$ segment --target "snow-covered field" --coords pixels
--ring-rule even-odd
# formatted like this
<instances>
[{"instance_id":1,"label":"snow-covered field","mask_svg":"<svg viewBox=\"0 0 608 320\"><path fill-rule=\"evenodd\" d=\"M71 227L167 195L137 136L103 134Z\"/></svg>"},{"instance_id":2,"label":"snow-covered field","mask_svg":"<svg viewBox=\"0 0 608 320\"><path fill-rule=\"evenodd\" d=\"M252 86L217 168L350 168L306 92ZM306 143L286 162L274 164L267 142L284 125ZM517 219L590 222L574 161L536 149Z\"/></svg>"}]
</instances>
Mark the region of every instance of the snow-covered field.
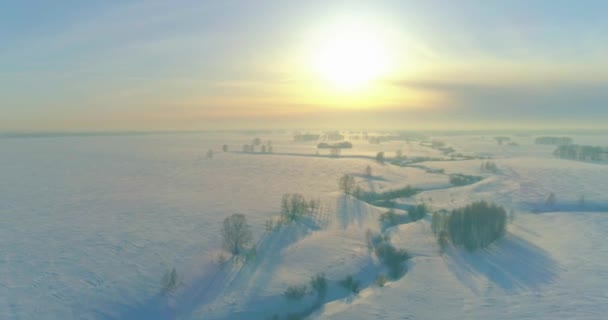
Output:
<instances>
[{"instance_id":1,"label":"snow-covered field","mask_svg":"<svg viewBox=\"0 0 608 320\"><path fill-rule=\"evenodd\" d=\"M605 319L608 311L608 249L604 242L608 235L608 164L555 159L551 154L555 147L533 145L534 136L512 136L518 146L499 146L491 136L460 135L435 137L465 155L490 155L501 170L495 174L480 171L481 160L422 162L415 168L376 163L372 158L381 150L390 158L400 148L406 156L442 157L441 152L412 140L374 144L359 140L339 158L326 157L328 149L316 153L316 142L292 142L291 133L199 133L99 136L0 138L0 319L269 319L276 314L283 320L289 312L306 312L313 319ZM515 212L515 220L508 227L508 234L489 248L471 253L452 247L442 254L430 229L430 217L382 230L378 218L385 210L340 193L337 181L343 174L352 174L363 190L380 192L410 185L425 190L413 197L397 200L398 204L427 203L433 210L457 208L476 200L490 200ZM224 218L234 213L243 213L251 226L257 248L256 256L247 262L230 260L222 266L218 262L222 241L220 231ZM394 246L412 254L405 276L378 288L373 281L384 269L367 247L366 230L387 235ZM266 232L265 221L278 218L281 198L286 193L299 193L322 202L324 216L319 221L300 221ZM315 304L312 294L299 301L289 301L282 295L288 286L306 284L316 273L324 273L330 284L322 304ZM171 295L160 294L160 281L166 270L174 266L183 284ZM272 140L273 154L241 153L242 147L256 137ZM481 176L485 179L471 185L452 187L448 179L451 172ZM348 274L361 282L361 291L355 296L336 284ZM608 136L572 136L577 143L608 144ZM544 202L554 192L557 204L549 207ZM368 164L372 169L373 177L363 175ZM216 150L212 159L205 155L209 149ZM229 145L229 152L220 151L223 144Z\"/></svg>"}]
</instances>

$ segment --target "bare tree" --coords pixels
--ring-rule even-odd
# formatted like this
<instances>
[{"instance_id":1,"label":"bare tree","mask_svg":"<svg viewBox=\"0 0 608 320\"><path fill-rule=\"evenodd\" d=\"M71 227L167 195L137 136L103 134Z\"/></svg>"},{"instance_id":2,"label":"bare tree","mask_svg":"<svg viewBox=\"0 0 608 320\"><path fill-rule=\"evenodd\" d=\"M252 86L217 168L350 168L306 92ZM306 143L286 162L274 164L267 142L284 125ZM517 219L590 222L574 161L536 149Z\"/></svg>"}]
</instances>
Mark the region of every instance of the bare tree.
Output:
<instances>
[{"instance_id":1,"label":"bare tree","mask_svg":"<svg viewBox=\"0 0 608 320\"><path fill-rule=\"evenodd\" d=\"M371 166L368 165L365 170L365 175L369 177L373 176L372 175L372 170Z\"/></svg>"},{"instance_id":2,"label":"bare tree","mask_svg":"<svg viewBox=\"0 0 608 320\"><path fill-rule=\"evenodd\" d=\"M353 176L346 174L340 178L338 182L339 188L346 194L352 194L355 188L355 180Z\"/></svg>"},{"instance_id":3,"label":"bare tree","mask_svg":"<svg viewBox=\"0 0 608 320\"><path fill-rule=\"evenodd\" d=\"M252 240L252 234L246 218L243 214L234 214L224 219L222 233L224 248L234 255L238 255L244 251L246 247Z\"/></svg>"},{"instance_id":4,"label":"bare tree","mask_svg":"<svg viewBox=\"0 0 608 320\"><path fill-rule=\"evenodd\" d=\"M379 163L383 164L385 160L384 156L384 152L378 152L376 156L376 161Z\"/></svg>"}]
</instances>

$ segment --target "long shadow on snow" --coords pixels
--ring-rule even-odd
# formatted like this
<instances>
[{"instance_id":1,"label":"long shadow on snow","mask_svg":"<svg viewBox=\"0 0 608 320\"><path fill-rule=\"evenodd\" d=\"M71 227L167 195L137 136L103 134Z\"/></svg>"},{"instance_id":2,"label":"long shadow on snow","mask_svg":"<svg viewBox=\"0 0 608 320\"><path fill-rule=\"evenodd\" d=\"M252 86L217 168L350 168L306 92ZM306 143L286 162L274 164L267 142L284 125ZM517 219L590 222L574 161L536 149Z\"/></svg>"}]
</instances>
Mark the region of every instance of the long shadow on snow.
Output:
<instances>
[{"instance_id":1,"label":"long shadow on snow","mask_svg":"<svg viewBox=\"0 0 608 320\"><path fill-rule=\"evenodd\" d=\"M337 206L336 204L338 220L342 229L346 229L350 225L353 223L357 223L360 227L363 224L367 214L363 208L364 202L353 197L344 195L337 199Z\"/></svg>"},{"instance_id":2,"label":"long shadow on snow","mask_svg":"<svg viewBox=\"0 0 608 320\"><path fill-rule=\"evenodd\" d=\"M608 212L608 202L604 201L585 201L583 204L578 201L561 201L558 199L556 205L548 205L544 202L525 202L521 204L529 210L535 213L556 212Z\"/></svg>"},{"instance_id":3,"label":"long shadow on snow","mask_svg":"<svg viewBox=\"0 0 608 320\"><path fill-rule=\"evenodd\" d=\"M253 295L242 310L231 313L224 318L226 320L233 320L240 319L247 320L268 319L275 314L280 316L283 320L287 314L297 315L302 318L308 317L322 309L326 303L344 299L356 299L356 296L346 289L341 287L336 281L329 281L329 289L326 295L322 300L318 300L311 294L299 301L288 300L282 295L265 296ZM360 282L362 290L373 285L375 278L380 272L385 271L383 266L375 265L371 256L369 260L353 277Z\"/></svg>"},{"instance_id":4,"label":"long shadow on snow","mask_svg":"<svg viewBox=\"0 0 608 320\"><path fill-rule=\"evenodd\" d=\"M250 292L260 292L270 280L274 273L273 271L280 262L283 249L303 238L313 231L320 229L313 221L303 218L297 221L290 223L265 234L257 245L257 257L242 264L235 259L231 259L223 269L215 265L210 266L204 274L182 288L175 295L168 297L162 294L157 294L151 297L144 302L135 306L116 307L112 309L125 309L118 318L106 315L102 319L121 319L130 320L134 319L157 320L173 319L190 315L199 307L213 302L230 291L238 290L246 296L251 296Z\"/></svg>"},{"instance_id":5,"label":"long shadow on snow","mask_svg":"<svg viewBox=\"0 0 608 320\"><path fill-rule=\"evenodd\" d=\"M513 291L525 289L536 289L544 285L552 283L557 276L557 262L546 251L530 242L519 237L509 234L488 248L471 253L459 248L451 248L447 254L449 260L447 265L460 281L478 294L475 284L475 275L482 275L490 281L505 290Z\"/></svg>"}]
</instances>

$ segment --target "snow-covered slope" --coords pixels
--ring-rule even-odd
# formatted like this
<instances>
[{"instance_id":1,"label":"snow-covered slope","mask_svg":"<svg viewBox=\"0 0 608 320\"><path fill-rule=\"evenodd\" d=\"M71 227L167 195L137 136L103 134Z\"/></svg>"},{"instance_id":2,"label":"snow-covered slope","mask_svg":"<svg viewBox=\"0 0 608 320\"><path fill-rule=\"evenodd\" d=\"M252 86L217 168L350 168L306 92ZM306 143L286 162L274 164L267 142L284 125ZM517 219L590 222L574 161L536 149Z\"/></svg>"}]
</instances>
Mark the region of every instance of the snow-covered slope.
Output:
<instances>
[{"instance_id":1,"label":"snow-covered slope","mask_svg":"<svg viewBox=\"0 0 608 320\"><path fill-rule=\"evenodd\" d=\"M284 134L261 136L272 140L274 154L240 154L242 145L251 142L252 134L200 134L0 139L0 253L0 319L263 319L296 311L318 319L443 319L452 318L485 319L556 318L601 319L608 311L608 274L604 271L608 256L601 243L608 233L608 165L552 159L550 147L532 145L528 138L521 138L520 147L498 146L488 137L438 137L461 152L493 154L499 173L480 172L480 160L427 162L420 165L445 170L445 174L428 172L420 168L379 165L371 159L381 150L390 157L399 148L407 155L438 156L438 151L416 143L394 142L377 145L358 142L338 159L315 155L314 143L294 143ZM395 247L405 249L411 254L406 275L380 289L372 282L384 269L367 245L366 232L382 233L378 218L385 210L339 193L337 179L344 174L352 174L363 190L381 192L409 185L426 190L411 198L397 200L401 205L424 202L433 209L449 209L480 199L497 202L516 212L507 236L485 251L468 253L453 247L441 256L427 219L388 228L383 233ZM230 260L221 267L217 262L221 249L221 220L233 213L245 213L257 244L256 256L247 262ZM291 224L266 232L265 222L278 217L281 196L295 192L322 201L324 216ZM320 305L310 294L301 301L287 301L282 294L289 285L305 284L316 274L324 273L329 281L329 291ZM184 284L170 297L160 295L160 278L169 267L175 267ZM472 185L453 187L448 183L451 172L478 175L484 179ZM349 274L361 282L361 292L354 296L337 283ZM556 204L548 207L544 202L551 192L558 198ZM363 175L367 165L372 167L373 177ZM216 150L212 160L205 157L208 149ZM222 144L229 144L231 152L220 152Z\"/></svg>"}]
</instances>

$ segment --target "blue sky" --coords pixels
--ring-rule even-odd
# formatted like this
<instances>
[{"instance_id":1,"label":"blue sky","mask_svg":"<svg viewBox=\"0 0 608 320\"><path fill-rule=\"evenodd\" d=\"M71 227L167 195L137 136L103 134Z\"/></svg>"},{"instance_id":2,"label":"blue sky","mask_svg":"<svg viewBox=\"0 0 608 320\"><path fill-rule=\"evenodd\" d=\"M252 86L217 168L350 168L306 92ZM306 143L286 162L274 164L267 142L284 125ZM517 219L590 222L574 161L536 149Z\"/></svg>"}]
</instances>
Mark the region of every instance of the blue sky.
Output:
<instances>
[{"instance_id":1,"label":"blue sky","mask_svg":"<svg viewBox=\"0 0 608 320\"><path fill-rule=\"evenodd\" d=\"M327 117L340 119L339 125L402 128L405 121L420 127L484 128L489 127L602 127L608 116L608 17L608 1L232 1L2 1L0 9L0 131L65 130L175 130L284 126L335 126ZM309 75L304 59L315 39L331 21L347 15L390 31L394 54L404 67L382 80L383 93L364 98L348 97L335 109L336 94L306 91L318 81ZM364 99L365 107L355 105Z\"/></svg>"}]
</instances>

